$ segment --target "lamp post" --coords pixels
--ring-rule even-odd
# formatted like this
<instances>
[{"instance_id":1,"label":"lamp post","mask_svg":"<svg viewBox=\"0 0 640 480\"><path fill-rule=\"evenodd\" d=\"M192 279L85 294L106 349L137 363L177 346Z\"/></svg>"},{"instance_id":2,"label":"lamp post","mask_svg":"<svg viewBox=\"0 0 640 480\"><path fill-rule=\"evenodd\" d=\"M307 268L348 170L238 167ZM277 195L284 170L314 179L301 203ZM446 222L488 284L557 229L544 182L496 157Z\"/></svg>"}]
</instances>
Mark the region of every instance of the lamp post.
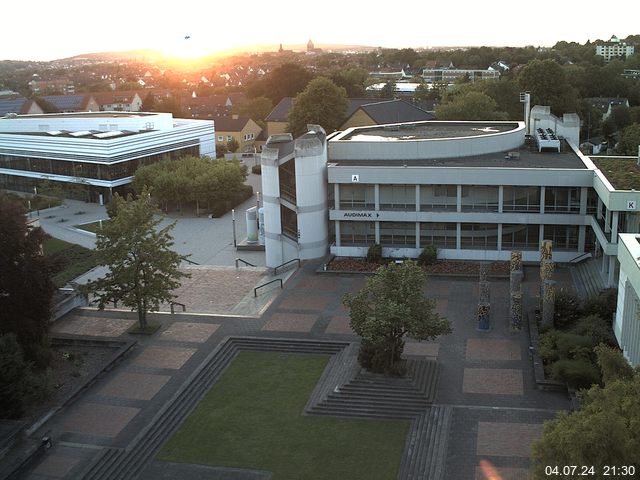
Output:
<instances>
[{"instance_id":1,"label":"lamp post","mask_svg":"<svg viewBox=\"0 0 640 480\"><path fill-rule=\"evenodd\" d=\"M236 231L235 220L236 222L235 215L235 209L232 209L232 216L233 242L234 248L237 248Z\"/></svg>"}]
</instances>

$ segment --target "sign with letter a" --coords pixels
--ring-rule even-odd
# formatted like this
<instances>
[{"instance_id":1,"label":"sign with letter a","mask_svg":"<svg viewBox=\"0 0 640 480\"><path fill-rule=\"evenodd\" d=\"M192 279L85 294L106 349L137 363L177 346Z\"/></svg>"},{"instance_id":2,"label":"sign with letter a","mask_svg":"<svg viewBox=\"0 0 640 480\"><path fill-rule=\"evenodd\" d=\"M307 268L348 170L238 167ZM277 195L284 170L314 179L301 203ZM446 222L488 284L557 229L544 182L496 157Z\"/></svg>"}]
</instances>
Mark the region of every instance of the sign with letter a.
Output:
<instances>
[{"instance_id":1,"label":"sign with letter a","mask_svg":"<svg viewBox=\"0 0 640 480\"><path fill-rule=\"evenodd\" d=\"M355 174L354 174L351 176L352 182L359 182L359 175Z\"/></svg>"}]
</instances>

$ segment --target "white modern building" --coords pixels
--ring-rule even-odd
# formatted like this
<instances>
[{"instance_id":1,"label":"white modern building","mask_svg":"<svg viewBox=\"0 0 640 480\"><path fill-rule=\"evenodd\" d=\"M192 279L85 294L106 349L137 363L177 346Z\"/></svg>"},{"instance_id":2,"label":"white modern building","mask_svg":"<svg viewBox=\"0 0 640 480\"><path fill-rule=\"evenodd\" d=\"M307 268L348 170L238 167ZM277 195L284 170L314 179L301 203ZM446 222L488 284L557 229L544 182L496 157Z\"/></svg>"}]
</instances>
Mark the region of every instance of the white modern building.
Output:
<instances>
[{"instance_id":1,"label":"white modern building","mask_svg":"<svg viewBox=\"0 0 640 480\"><path fill-rule=\"evenodd\" d=\"M634 367L640 364L640 235L627 233L619 236L620 242L617 257L620 265L617 309L613 327L617 341L625 356Z\"/></svg>"},{"instance_id":2,"label":"white modern building","mask_svg":"<svg viewBox=\"0 0 640 480\"><path fill-rule=\"evenodd\" d=\"M483 69L467 69L455 68L425 68L422 72L422 76L425 82L430 83L452 83L457 79L461 77L468 77L471 82L478 80L497 80L500 76L500 71L493 68Z\"/></svg>"},{"instance_id":3,"label":"white modern building","mask_svg":"<svg viewBox=\"0 0 640 480\"><path fill-rule=\"evenodd\" d=\"M628 57L633 55L635 51L635 46L622 41L614 35L609 41L601 45L596 45L596 55L604 57L604 61L608 62L612 59L618 57Z\"/></svg>"},{"instance_id":4,"label":"white modern building","mask_svg":"<svg viewBox=\"0 0 640 480\"><path fill-rule=\"evenodd\" d=\"M43 180L67 183L81 183L88 186L91 201L108 201L114 191L125 192L138 166L152 163L165 159L175 159L187 155L206 155L215 158L215 143L214 122L206 120L174 119L170 113L84 112L78 113L30 115L10 115L0 118L0 187L31 192Z\"/></svg>"}]
</instances>

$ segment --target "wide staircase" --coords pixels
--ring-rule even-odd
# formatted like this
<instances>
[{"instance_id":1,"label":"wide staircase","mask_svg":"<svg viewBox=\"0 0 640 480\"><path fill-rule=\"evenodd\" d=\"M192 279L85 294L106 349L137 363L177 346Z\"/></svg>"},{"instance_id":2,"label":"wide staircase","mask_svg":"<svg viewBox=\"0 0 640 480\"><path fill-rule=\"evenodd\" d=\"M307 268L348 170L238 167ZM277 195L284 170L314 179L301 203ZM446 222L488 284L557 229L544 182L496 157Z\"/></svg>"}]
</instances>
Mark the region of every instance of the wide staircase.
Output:
<instances>
[{"instance_id":1,"label":"wide staircase","mask_svg":"<svg viewBox=\"0 0 640 480\"><path fill-rule=\"evenodd\" d=\"M601 259L591 259L582 262L574 266L572 272L575 283L576 281L578 293L585 299L586 299L596 296L606 288L605 280L604 276L601 272Z\"/></svg>"}]
</instances>

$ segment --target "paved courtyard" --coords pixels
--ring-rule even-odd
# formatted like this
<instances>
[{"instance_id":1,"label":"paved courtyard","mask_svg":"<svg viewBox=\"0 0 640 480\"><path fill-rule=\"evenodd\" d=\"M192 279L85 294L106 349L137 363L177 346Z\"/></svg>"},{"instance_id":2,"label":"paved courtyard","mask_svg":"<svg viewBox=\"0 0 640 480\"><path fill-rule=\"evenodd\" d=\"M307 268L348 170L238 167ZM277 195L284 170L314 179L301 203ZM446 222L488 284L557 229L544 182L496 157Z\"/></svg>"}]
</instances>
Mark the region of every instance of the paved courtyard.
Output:
<instances>
[{"instance_id":1,"label":"paved courtyard","mask_svg":"<svg viewBox=\"0 0 640 480\"><path fill-rule=\"evenodd\" d=\"M315 274L316 263L307 263L288 280L285 287L261 316L153 315L163 326L151 337L134 337L139 342L133 351L87 390L81 398L42 427L42 431L51 430L55 441L55 447L33 467L26 477L34 480L76 478L103 447L127 447L223 339L234 334L283 338L357 340L349 326L348 313L341 301L343 293L359 291L366 279L360 275ZM527 478L530 444L540 436L543 422L569 406L564 394L537 391L534 382L526 332L510 333L507 324L507 280L491 281L491 306L492 328L488 333L477 332L474 317L477 300L477 279L430 278L424 292L436 299L437 310L451 320L455 333L432 342L417 342L408 338L405 355L438 359L442 369L435 404L454 407L448 434L445 479L490 479L497 473L504 479ZM68 334L103 335L131 339L126 330L136 319L135 313L80 310L56 322L54 331ZM537 269L526 270L525 292L534 292L537 280ZM210 288L224 292L224 284L212 282ZM570 282L570 276L560 270L560 278ZM530 306L534 298L530 294L524 301Z\"/></svg>"}]
</instances>

